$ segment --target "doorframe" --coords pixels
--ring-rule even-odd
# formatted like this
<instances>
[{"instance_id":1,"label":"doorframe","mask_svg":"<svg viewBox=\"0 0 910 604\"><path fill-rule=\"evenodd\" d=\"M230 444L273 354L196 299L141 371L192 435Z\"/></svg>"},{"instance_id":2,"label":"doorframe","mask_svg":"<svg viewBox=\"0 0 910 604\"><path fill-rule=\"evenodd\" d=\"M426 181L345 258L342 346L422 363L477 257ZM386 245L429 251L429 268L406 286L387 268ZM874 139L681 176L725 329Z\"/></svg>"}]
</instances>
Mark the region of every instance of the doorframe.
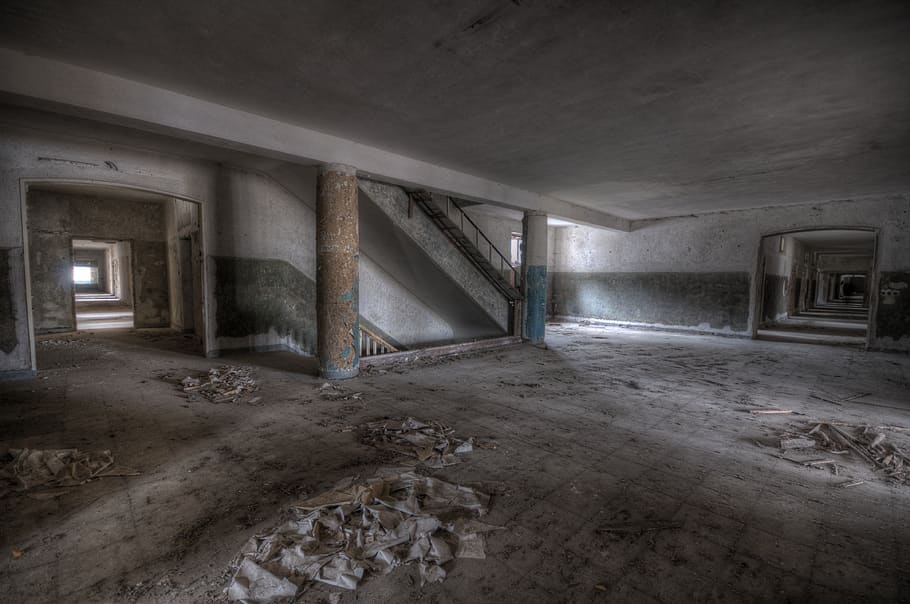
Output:
<instances>
[{"instance_id":1,"label":"doorframe","mask_svg":"<svg viewBox=\"0 0 910 604\"><path fill-rule=\"evenodd\" d=\"M203 321L201 328L201 355L205 357L209 356L209 313L207 299L209 288L207 245L205 234L206 214L204 210L207 204L205 200L156 188L100 179L89 179L45 177L19 177L19 188L20 223L25 283L26 305L26 320L28 331L31 372L37 372L36 337L32 304L32 291L27 208L27 199L29 188L42 185L95 185L139 192L151 193L196 204L199 224L199 241L203 259L201 268L202 290L201 310ZM135 257L135 250L131 243L131 257ZM133 294L135 310L135 287L133 283Z\"/></svg>"},{"instance_id":2,"label":"doorframe","mask_svg":"<svg viewBox=\"0 0 910 604\"><path fill-rule=\"evenodd\" d=\"M879 270L879 249L880 228L866 225L836 225L816 226L808 226L774 230L760 233L757 244L757 251L752 273L753 284L750 289L752 297L750 301L751 329L751 339L757 339L759 326L762 300L759 294L763 286L764 276L764 254L763 241L768 237L790 235L803 232L835 230L858 231L869 232L873 234L872 268L869 283L870 290L868 323L866 333L865 350L870 350L874 335L879 293L878 284L880 279Z\"/></svg>"}]
</instances>

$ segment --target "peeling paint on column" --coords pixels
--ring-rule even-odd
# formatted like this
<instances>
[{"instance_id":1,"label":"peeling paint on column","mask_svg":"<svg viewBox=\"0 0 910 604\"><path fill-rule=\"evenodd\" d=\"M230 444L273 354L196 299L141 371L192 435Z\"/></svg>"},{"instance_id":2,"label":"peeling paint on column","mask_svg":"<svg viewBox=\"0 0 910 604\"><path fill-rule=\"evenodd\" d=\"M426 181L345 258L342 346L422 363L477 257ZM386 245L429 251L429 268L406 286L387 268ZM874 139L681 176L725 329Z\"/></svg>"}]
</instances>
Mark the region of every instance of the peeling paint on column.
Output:
<instances>
[{"instance_id":1,"label":"peeling paint on column","mask_svg":"<svg viewBox=\"0 0 910 604\"><path fill-rule=\"evenodd\" d=\"M532 343L543 343L545 338L547 292L547 217L544 213L529 211L525 213L523 223L524 267L525 322L524 337Z\"/></svg>"},{"instance_id":2,"label":"peeling paint on column","mask_svg":"<svg viewBox=\"0 0 910 604\"><path fill-rule=\"evenodd\" d=\"M354 378L359 372L359 313L358 270L359 261L358 194L356 171L348 166L328 165L320 171L318 182L317 219L317 344L321 375L330 379Z\"/></svg>"}]
</instances>

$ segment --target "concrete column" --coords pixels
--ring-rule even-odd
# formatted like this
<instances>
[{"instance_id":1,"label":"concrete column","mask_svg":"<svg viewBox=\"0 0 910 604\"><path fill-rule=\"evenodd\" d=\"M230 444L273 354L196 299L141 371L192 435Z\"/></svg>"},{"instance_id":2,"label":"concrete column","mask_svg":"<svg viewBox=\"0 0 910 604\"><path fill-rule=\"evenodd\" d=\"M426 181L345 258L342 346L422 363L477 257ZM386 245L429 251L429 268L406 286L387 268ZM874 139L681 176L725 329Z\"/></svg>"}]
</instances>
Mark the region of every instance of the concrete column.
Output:
<instances>
[{"instance_id":1,"label":"concrete column","mask_svg":"<svg viewBox=\"0 0 910 604\"><path fill-rule=\"evenodd\" d=\"M330 379L354 378L359 372L359 303L358 280L359 244L358 217L358 192L356 171L353 167L337 164L329 164L320 168L317 187L317 267L316 276L317 298L317 346L321 376Z\"/></svg>"},{"instance_id":2,"label":"concrete column","mask_svg":"<svg viewBox=\"0 0 910 604\"><path fill-rule=\"evenodd\" d=\"M523 220L523 247L522 280L524 291L524 324L523 337L532 343L542 343L545 339L547 293L547 216L544 212L526 211Z\"/></svg>"}]
</instances>

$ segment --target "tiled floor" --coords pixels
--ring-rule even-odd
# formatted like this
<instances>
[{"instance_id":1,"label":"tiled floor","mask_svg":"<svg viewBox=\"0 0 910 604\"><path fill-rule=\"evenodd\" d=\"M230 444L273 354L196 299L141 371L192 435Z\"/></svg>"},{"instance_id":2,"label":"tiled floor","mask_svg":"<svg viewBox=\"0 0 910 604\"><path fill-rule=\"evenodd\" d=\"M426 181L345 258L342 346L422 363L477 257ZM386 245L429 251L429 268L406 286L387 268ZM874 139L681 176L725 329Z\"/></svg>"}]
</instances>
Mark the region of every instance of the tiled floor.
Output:
<instances>
[{"instance_id":1,"label":"tiled floor","mask_svg":"<svg viewBox=\"0 0 910 604\"><path fill-rule=\"evenodd\" d=\"M362 397L327 401L299 358L283 353L235 356L217 361L194 356L182 338L150 331L54 337L39 346L40 376L35 380L0 383L2 447L111 449L119 462L141 469L142 476L98 480L49 501L14 495L1 499L3 552L25 551L19 559L5 553L0 566L0 600L7 602L219 602L232 559L249 536L277 523L290 503L352 474L367 476L394 460L358 442L351 426L376 417L410 415L451 423L459 434L497 443L495 449L479 449L464 463L437 473L441 478L480 486L495 496L488 521L506 527L487 536L487 559L453 561L445 583L421 587L413 566L367 580L358 591L341 593L341 602L804 602L910 601L910 486L887 483L855 459L844 458L839 476L779 459L772 442L782 430L820 420L910 428L910 357L862 352L851 349L567 325L549 327L549 350L523 346L446 361L380 371L343 383L346 390ZM173 382L223 362L254 364L261 387L258 403L217 404L186 400ZM615 523L678 527L630 533L599 531ZM763 406L793 409L792 415L751 415L743 410ZM314 587L301 601L326 602L335 588ZM886 436L909 451L910 430L889 429ZM858 393L866 395L838 405L821 399L839 400ZM837 486L853 479L867 482L849 489Z\"/></svg>"}]
</instances>

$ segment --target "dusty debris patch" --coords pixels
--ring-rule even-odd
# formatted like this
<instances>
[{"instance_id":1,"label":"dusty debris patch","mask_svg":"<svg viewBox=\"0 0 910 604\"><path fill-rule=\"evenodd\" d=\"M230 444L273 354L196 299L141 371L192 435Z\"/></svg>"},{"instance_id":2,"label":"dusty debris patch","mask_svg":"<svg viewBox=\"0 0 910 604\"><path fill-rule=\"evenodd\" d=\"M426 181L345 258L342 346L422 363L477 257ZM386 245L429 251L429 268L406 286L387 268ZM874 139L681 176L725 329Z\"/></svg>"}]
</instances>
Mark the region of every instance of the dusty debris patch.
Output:
<instances>
[{"instance_id":1,"label":"dusty debris patch","mask_svg":"<svg viewBox=\"0 0 910 604\"><path fill-rule=\"evenodd\" d=\"M404 471L359 482L353 478L345 479L329 491L292 506L292 518L269 533L251 538L235 562L236 571L226 592L230 599L251 603L289 601L297 597L308 584L318 582L353 590L368 573L386 575L402 564L418 563L422 582L440 582L447 576L443 565L457 558L485 558L482 532L499 529L475 519L488 511L490 496L470 488Z\"/></svg>"},{"instance_id":2,"label":"dusty debris patch","mask_svg":"<svg viewBox=\"0 0 910 604\"><path fill-rule=\"evenodd\" d=\"M840 459L847 457L858 458L868 464L877 475L905 484L910 483L910 457L897 444L889 441L885 433L886 427L856 426L831 422L812 422L797 433L787 432L779 440L780 450L809 450L823 452L835 456L835 458L801 461L779 456L784 459L810 467L829 470L837 476L844 465ZM855 486L863 482L853 481L842 486Z\"/></svg>"},{"instance_id":3,"label":"dusty debris patch","mask_svg":"<svg viewBox=\"0 0 910 604\"><path fill-rule=\"evenodd\" d=\"M259 387L252 375L251 367L225 365L209 370L205 377L196 377L188 376L179 383L182 391L192 396L199 395L212 402L218 403L227 402L236 402L247 394L257 391Z\"/></svg>"},{"instance_id":4,"label":"dusty debris patch","mask_svg":"<svg viewBox=\"0 0 910 604\"><path fill-rule=\"evenodd\" d=\"M440 468L460 463L460 457L472 453L474 446L474 438L461 439L454 436L454 429L438 421L423 422L412 417L379 420L367 423L361 427L361 442L376 448L395 452L415 459L418 463L431 468Z\"/></svg>"},{"instance_id":5,"label":"dusty debris patch","mask_svg":"<svg viewBox=\"0 0 910 604\"><path fill-rule=\"evenodd\" d=\"M37 489L46 489L35 495L42 499L41 494L51 496L61 495L64 491L60 488L77 486L100 477L139 475L136 470L115 464L113 456L109 450L94 452L82 452L76 449L41 450L22 448L24 449L9 449L4 465L0 473L0 497L14 491L31 491Z\"/></svg>"}]
</instances>

